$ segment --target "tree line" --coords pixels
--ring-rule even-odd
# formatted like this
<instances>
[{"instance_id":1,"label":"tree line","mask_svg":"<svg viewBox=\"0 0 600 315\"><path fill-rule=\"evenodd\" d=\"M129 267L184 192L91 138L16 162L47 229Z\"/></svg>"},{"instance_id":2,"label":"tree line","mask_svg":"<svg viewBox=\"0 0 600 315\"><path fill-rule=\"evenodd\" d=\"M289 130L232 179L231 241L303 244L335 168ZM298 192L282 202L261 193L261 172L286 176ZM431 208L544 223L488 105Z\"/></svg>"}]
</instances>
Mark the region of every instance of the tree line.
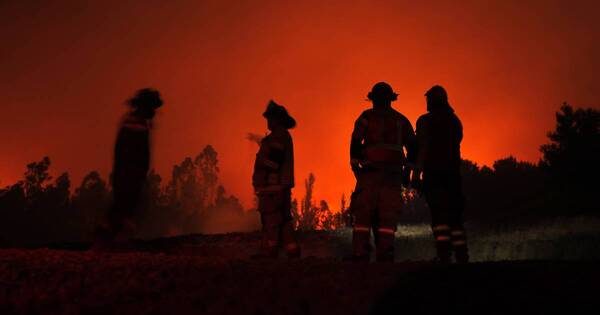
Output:
<instances>
[{"instance_id":1,"label":"tree line","mask_svg":"<svg viewBox=\"0 0 600 315\"><path fill-rule=\"evenodd\" d=\"M592 108L583 108L575 109L565 102L556 115L555 129L547 133L549 142L540 146L542 158L535 163L517 160L513 155L495 161L491 167L478 165L472 161L464 159L461 164L461 170L466 207L466 220L475 223L530 223L534 221L563 216L600 216L600 207L594 195L600 192L600 111ZM330 212L327 202L322 201L317 205L311 201L315 179L311 173L305 182L306 194L301 201L299 210L297 201L291 203L297 227L308 229L315 226L325 229L334 229L351 225L351 217L345 195L341 197L339 212ZM425 201L417 192L411 189L403 189L404 205L400 215L400 224L430 223L430 214Z\"/></svg>"},{"instance_id":2,"label":"tree line","mask_svg":"<svg viewBox=\"0 0 600 315\"><path fill-rule=\"evenodd\" d=\"M103 179L97 171L92 171L85 176L79 186L71 194L71 183L68 173L63 173L55 179L49 175L51 159L45 156L41 161L28 163L22 180L0 190L0 244L5 246L66 241L89 241L96 226L103 218L111 202L110 183ZM252 230L258 227L258 216L244 210L237 197L227 194L225 188L219 183L219 171L217 153L212 146L207 145L195 158L188 157L173 167L170 181L163 185L161 176L153 170L149 173L136 216L137 229L139 236L145 238L195 233L209 233Z\"/></svg>"},{"instance_id":3,"label":"tree line","mask_svg":"<svg viewBox=\"0 0 600 315\"><path fill-rule=\"evenodd\" d=\"M49 173L51 161L48 156L38 161L27 164L23 179L0 190L0 246L29 245L70 241L91 241L96 226L102 221L111 202L111 185L95 170L84 176L79 186L72 191L72 184L68 173L63 173L54 179ZM219 178L218 154L211 145L207 145L195 158L188 157L172 168L171 179L164 185L161 176L153 170L149 172L135 218L138 237L145 238L201 233L205 234L257 230L261 227L258 212L244 209L238 198L227 193ZM299 203L294 199L292 211L296 227L303 230L343 228L341 211L334 212L323 199L317 205L313 199L315 176L311 173L305 183L306 193ZM342 202L342 210L347 206Z\"/></svg>"},{"instance_id":4,"label":"tree line","mask_svg":"<svg viewBox=\"0 0 600 315\"><path fill-rule=\"evenodd\" d=\"M472 161L464 160L461 167L467 207L467 221L496 222L545 218L559 216L600 215L600 210L594 198L600 187L598 183L600 154L600 111L591 108L575 109L565 103L556 114L556 128L547 134L550 142L539 147L543 157L536 163L520 161L511 156L495 161L491 167L478 165ZM73 192L68 172L54 178L48 173L52 161L46 157L39 161L27 164L23 179L0 190L0 245L4 246L52 242L89 240L96 224L102 219L111 201L110 182L103 179L97 171L89 172ZM195 233L213 233L256 230L260 227L257 211L245 211L237 197L228 194L219 180L218 153L208 144L197 156L185 158L180 164L173 166L170 180L164 184L160 175L152 170L149 174L136 220L139 236L144 238ZM304 180L305 196L292 200L292 213L296 227L301 230L324 229L329 231L351 225L348 198L344 194L333 210L325 200L314 201L316 177L312 173ZM405 205L401 215L401 223L429 222L429 212L423 199L414 190L405 189Z\"/></svg>"},{"instance_id":5,"label":"tree line","mask_svg":"<svg viewBox=\"0 0 600 315\"><path fill-rule=\"evenodd\" d=\"M542 158L536 163L521 161L511 156L494 161L492 167L480 166L469 160L462 160L461 170L466 201L466 220L478 222L521 222L560 216L600 215L600 209L594 195L600 191L599 177L600 145L600 111L592 108L576 109L565 103L556 114L556 122L555 129L547 134L549 142L540 147ZM415 197L414 192L407 192L407 207L405 207L404 222L427 222L428 211L423 211L426 206L423 200Z\"/></svg>"}]
</instances>

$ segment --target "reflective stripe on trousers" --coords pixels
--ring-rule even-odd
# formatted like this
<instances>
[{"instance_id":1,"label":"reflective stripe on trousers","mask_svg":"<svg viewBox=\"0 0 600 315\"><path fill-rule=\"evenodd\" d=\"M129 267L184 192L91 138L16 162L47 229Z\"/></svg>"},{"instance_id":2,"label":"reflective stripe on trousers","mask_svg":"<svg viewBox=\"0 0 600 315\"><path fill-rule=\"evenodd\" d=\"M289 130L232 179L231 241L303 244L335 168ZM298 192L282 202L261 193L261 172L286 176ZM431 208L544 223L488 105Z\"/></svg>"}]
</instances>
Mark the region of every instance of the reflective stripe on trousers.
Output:
<instances>
[{"instance_id":1,"label":"reflective stripe on trousers","mask_svg":"<svg viewBox=\"0 0 600 315\"><path fill-rule=\"evenodd\" d=\"M360 226L354 226L353 229L354 232L365 233L370 233L370 227Z\"/></svg>"},{"instance_id":2,"label":"reflective stripe on trousers","mask_svg":"<svg viewBox=\"0 0 600 315\"><path fill-rule=\"evenodd\" d=\"M378 231L380 233L395 235L395 230L390 228L379 228Z\"/></svg>"}]
</instances>

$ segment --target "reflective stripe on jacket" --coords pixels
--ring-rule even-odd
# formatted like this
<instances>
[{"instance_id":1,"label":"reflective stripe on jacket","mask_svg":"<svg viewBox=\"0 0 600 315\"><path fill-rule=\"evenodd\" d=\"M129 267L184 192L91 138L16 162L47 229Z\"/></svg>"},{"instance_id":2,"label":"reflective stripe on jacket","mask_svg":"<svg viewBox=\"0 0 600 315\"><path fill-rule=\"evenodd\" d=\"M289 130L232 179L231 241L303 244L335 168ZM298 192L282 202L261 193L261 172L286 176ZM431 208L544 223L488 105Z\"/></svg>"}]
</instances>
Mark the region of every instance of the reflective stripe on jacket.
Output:
<instances>
[{"instance_id":1,"label":"reflective stripe on jacket","mask_svg":"<svg viewBox=\"0 0 600 315\"><path fill-rule=\"evenodd\" d=\"M416 141L413 128L410 122L407 118L390 107L385 108L375 108L364 111L356 121L352 136L351 149L351 159L356 159L367 165L384 167L388 166L397 167L402 167L408 158L408 162L413 163L416 158L416 152L415 147ZM407 150L407 157L405 157L404 148Z\"/></svg>"},{"instance_id":2,"label":"reflective stripe on jacket","mask_svg":"<svg viewBox=\"0 0 600 315\"><path fill-rule=\"evenodd\" d=\"M262 140L259 151L256 156L254 167L253 180L253 185L257 192L264 191L275 191L292 188L294 185L294 168L293 145L292 137L288 131L284 129L272 132Z\"/></svg>"}]
</instances>

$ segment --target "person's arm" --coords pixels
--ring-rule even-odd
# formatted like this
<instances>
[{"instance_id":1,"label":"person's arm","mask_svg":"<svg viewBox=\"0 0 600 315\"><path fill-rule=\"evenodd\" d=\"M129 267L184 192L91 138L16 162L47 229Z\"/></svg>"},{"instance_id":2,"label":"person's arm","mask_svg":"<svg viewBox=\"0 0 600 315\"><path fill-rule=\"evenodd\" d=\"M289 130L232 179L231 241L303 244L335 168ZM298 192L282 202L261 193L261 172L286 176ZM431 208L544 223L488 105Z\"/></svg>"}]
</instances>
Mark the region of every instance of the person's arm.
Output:
<instances>
[{"instance_id":1,"label":"person's arm","mask_svg":"<svg viewBox=\"0 0 600 315\"><path fill-rule=\"evenodd\" d=\"M412 174L411 182L411 186L420 193L421 187L421 176L423 169L428 149L427 132L427 127L425 119L421 117L417 120L416 127L416 134L415 138L416 140L415 144L416 160Z\"/></svg>"},{"instance_id":2,"label":"person's arm","mask_svg":"<svg viewBox=\"0 0 600 315\"><path fill-rule=\"evenodd\" d=\"M256 155L253 172L252 181L256 193L261 187L267 186L267 173L272 167L271 163L267 162L265 163L267 157L269 153L269 137L264 137L261 142L258 153Z\"/></svg>"},{"instance_id":3,"label":"person's arm","mask_svg":"<svg viewBox=\"0 0 600 315\"><path fill-rule=\"evenodd\" d=\"M415 169L422 170L426 161L429 149L429 142L428 127L425 119L422 117L417 121L416 138L416 145L417 149L416 162Z\"/></svg>"},{"instance_id":4,"label":"person's arm","mask_svg":"<svg viewBox=\"0 0 600 315\"><path fill-rule=\"evenodd\" d=\"M257 190L258 191L259 187L263 186L264 184L265 173L263 169L262 170L259 157L260 155L260 151L261 149L259 147L259 151L256 155L253 169L252 180L252 184L256 194ZM262 147L262 142L261 145Z\"/></svg>"},{"instance_id":5,"label":"person's arm","mask_svg":"<svg viewBox=\"0 0 600 315\"><path fill-rule=\"evenodd\" d=\"M282 185L286 188L290 189L294 187L294 166L293 145L293 141L290 135L285 140L285 148L283 154L282 164L280 174L280 181Z\"/></svg>"},{"instance_id":6,"label":"person's arm","mask_svg":"<svg viewBox=\"0 0 600 315\"><path fill-rule=\"evenodd\" d=\"M417 139L413 128L409 121L407 127L405 133L403 137L405 139L404 144L407 154L407 161L409 165L413 166L417 163L418 148Z\"/></svg>"},{"instance_id":7,"label":"person's arm","mask_svg":"<svg viewBox=\"0 0 600 315\"><path fill-rule=\"evenodd\" d=\"M351 138L350 149L350 164L354 173L360 170L360 165L364 158L363 155L363 144L366 134L368 124L368 120L364 117L364 113L356 120L352 134Z\"/></svg>"},{"instance_id":8,"label":"person's arm","mask_svg":"<svg viewBox=\"0 0 600 315\"><path fill-rule=\"evenodd\" d=\"M417 156L417 141L414 130L410 122L407 118L404 127L403 132L404 146L406 150L407 162L404 168L402 178L403 186L408 187L410 180L411 171L414 172Z\"/></svg>"},{"instance_id":9,"label":"person's arm","mask_svg":"<svg viewBox=\"0 0 600 315\"><path fill-rule=\"evenodd\" d=\"M461 122L459 118L457 116L456 118L457 122L458 136L458 143L460 143L462 141L463 137L463 127Z\"/></svg>"}]
</instances>

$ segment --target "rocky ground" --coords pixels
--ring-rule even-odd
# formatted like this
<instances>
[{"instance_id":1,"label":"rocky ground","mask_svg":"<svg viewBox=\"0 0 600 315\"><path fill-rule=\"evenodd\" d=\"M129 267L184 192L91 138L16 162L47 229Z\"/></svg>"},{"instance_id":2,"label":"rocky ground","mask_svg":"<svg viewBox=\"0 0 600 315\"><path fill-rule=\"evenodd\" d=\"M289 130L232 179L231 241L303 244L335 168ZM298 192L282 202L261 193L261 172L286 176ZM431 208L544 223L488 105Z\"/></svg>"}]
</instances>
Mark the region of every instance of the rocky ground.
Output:
<instances>
[{"instance_id":1,"label":"rocky ground","mask_svg":"<svg viewBox=\"0 0 600 315\"><path fill-rule=\"evenodd\" d=\"M209 236L185 236L137 243L135 249L117 253L100 253L86 250L86 244L63 244L37 249L0 249L0 314L226 314L440 314L457 311L461 314L513 314L517 313L540 314L560 313L571 314L594 314L600 307L597 291L600 275L597 261L522 261L482 262L465 265L440 266L426 261L406 261L395 263L350 263L340 260L349 248L347 234L320 233L302 235L304 254L301 260L254 261L248 258L254 251L259 240L256 233Z\"/></svg>"}]
</instances>

